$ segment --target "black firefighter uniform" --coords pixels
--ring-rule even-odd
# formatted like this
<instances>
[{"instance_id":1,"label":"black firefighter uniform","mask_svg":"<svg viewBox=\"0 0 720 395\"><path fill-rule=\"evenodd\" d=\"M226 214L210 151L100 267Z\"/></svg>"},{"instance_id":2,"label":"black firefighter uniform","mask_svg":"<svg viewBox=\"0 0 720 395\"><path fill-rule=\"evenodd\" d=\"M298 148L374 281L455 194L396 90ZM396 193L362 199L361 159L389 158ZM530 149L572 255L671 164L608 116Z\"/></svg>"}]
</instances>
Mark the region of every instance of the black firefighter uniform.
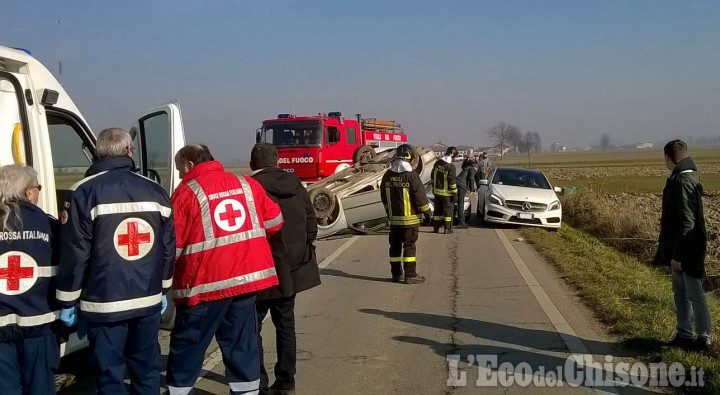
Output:
<instances>
[{"instance_id":1,"label":"black firefighter uniform","mask_svg":"<svg viewBox=\"0 0 720 395\"><path fill-rule=\"evenodd\" d=\"M435 208L434 206L433 226L436 231L444 225L445 230L450 230L452 226L453 204L457 197L456 170L455 166L444 157L436 161L432 171L432 177L434 198Z\"/></svg>"},{"instance_id":2,"label":"black firefighter uniform","mask_svg":"<svg viewBox=\"0 0 720 395\"><path fill-rule=\"evenodd\" d=\"M418 175L413 171L408 171L398 166L394 166L384 174L381 184L381 198L390 222L389 251L392 277L402 277L404 265L406 279L417 276L416 267L416 250L415 243L418 237L419 229L423 216L430 217L431 213L429 202L425 194L423 184Z\"/></svg>"}]
</instances>

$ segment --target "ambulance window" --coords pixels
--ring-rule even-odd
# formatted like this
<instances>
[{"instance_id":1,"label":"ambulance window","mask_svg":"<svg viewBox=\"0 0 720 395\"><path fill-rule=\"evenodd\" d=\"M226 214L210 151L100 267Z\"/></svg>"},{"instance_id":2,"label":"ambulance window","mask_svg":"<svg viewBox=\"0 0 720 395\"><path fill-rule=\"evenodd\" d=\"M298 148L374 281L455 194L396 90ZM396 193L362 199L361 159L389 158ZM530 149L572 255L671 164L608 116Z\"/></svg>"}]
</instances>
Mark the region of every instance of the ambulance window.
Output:
<instances>
[{"instance_id":1,"label":"ambulance window","mask_svg":"<svg viewBox=\"0 0 720 395\"><path fill-rule=\"evenodd\" d=\"M340 135L339 130L335 127L329 127L331 126L327 127L326 138L326 143L329 144L335 144L339 142L340 140Z\"/></svg>"},{"instance_id":2,"label":"ambulance window","mask_svg":"<svg viewBox=\"0 0 720 395\"><path fill-rule=\"evenodd\" d=\"M18 100L18 95L14 85L10 79L0 75L0 141L2 141L0 152L0 165L6 165L18 162L22 163L26 160L25 155L25 146L22 142L21 128L23 124ZM17 158L18 154L21 158Z\"/></svg>"},{"instance_id":3,"label":"ambulance window","mask_svg":"<svg viewBox=\"0 0 720 395\"><path fill-rule=\"evenodd\" d=\"M141 130L144 143L144 155L147 159L147 168L148 172L147 176L159 182L162 187L170 194L170 185L173 168L170 167L172 158L170 136L170 123L168 114L164 112L159 112L140 120Z\"/></svg>"},{"instance_id":4,"label":"ambulance window","mask_svg":"<svg viewBox=\"0 0 720 395\"><path fill-rule=\"evenodd\" d=\"M64 198L64 192L68 190L72 185L83 178L86 171L91 163L87 156L89 151L82 136L85 134L79 124L70 117L60 113L51 113L47 112L47 122L52 156L56 190L59 206Z\"/></svg>"},{"instance_id":5,"label":"ambulance window","mask_svg":"<svg viewBox=\"0 0 720 395\"><path fill-rule=\"evenodd\" d=\"M356 137L356 129L354 128L347 128L346 131L346 141L348 145L355 145L357 140Z\"/></svg>"}]
</instances>

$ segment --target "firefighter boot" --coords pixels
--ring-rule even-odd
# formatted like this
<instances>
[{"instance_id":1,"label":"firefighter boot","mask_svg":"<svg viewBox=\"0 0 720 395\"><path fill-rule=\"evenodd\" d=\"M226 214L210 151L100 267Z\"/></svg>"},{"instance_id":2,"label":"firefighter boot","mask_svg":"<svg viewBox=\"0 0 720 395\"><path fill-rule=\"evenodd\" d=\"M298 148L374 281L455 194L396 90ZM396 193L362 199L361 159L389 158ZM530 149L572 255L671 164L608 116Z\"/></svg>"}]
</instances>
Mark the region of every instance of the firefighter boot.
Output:
<instances>
[{"instance_id":1,"label":"firefighter boot","mask_svg":"<svg viewBox=\"0 0 720 395\"><path fill-rule=\"evenodd\" d=\"M403 273L402 263L400 262L391 262L391 268L392 282L396 282L396 283L401 281Z\"/></svg>"},{"instance_id":2,"label":"firefighter boot","mask_svg":"<svg viewBox=\"0 0 720 395\"><path fill-rule=\"evenodd\" d=\"M422 276L419 276L416 271L416 262L404 262L405 274L405 284L417 284L424 283L426 279Z\"/></svg>"}]
</instances>

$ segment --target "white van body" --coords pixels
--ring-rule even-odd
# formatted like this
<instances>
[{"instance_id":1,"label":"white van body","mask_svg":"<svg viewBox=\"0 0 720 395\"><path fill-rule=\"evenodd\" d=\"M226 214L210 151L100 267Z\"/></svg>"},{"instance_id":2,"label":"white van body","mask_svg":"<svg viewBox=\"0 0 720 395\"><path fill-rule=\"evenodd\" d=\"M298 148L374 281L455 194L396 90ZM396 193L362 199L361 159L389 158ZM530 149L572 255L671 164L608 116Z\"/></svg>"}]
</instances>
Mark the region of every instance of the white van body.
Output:
<instances>
[{"instance_id":1,"label":"white van body","mask_svg":"<svg viewBox=\"0 0 720 395\"><path fill-rule=\"evenodd\" d=\"M23 164L33 167L38 173L39 182L42 186L38 206L56 218L65 193L70 186L81 179L94 158L95 136L73 101L50 71L25 51L0 46L0 165ZM135 148L134 158L140 173L160 183L170 195L181 181L174 165L174 155L185 143L181 112L177 103L169 103L146 111L138 119L131 122ZM70 341L63 344L63 354L85 347L87 343L72 335Z\"/></svg>"}]
</instances>

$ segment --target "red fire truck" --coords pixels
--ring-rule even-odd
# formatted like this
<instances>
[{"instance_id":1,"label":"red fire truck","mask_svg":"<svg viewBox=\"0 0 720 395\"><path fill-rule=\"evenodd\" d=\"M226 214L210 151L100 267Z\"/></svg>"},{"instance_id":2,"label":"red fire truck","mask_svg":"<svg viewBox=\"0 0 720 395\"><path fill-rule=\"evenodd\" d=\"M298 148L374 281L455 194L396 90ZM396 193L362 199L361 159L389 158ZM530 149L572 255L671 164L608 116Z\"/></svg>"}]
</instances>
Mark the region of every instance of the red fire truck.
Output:
<instances>
[{"instance_id":1,"label":"red fire truck","mask_svg":"<svg viewBox=\"0 0 720 395\"><path fill-rule=\"evenodd\" d=\"M293 173L305 182L316 182L356 163L364 163L373 159L376 153L394 148L407 142L407 137L400 124L394 121L382 120L373 118L363 119L360 114L356 114L356 119L344 119L340 112L321 113L315 116L296 116L292 114L279 114L277 118L265 120L255 136L257 141L270 141L279 151L279 167Z\"/></svg>"}]
</instances>

